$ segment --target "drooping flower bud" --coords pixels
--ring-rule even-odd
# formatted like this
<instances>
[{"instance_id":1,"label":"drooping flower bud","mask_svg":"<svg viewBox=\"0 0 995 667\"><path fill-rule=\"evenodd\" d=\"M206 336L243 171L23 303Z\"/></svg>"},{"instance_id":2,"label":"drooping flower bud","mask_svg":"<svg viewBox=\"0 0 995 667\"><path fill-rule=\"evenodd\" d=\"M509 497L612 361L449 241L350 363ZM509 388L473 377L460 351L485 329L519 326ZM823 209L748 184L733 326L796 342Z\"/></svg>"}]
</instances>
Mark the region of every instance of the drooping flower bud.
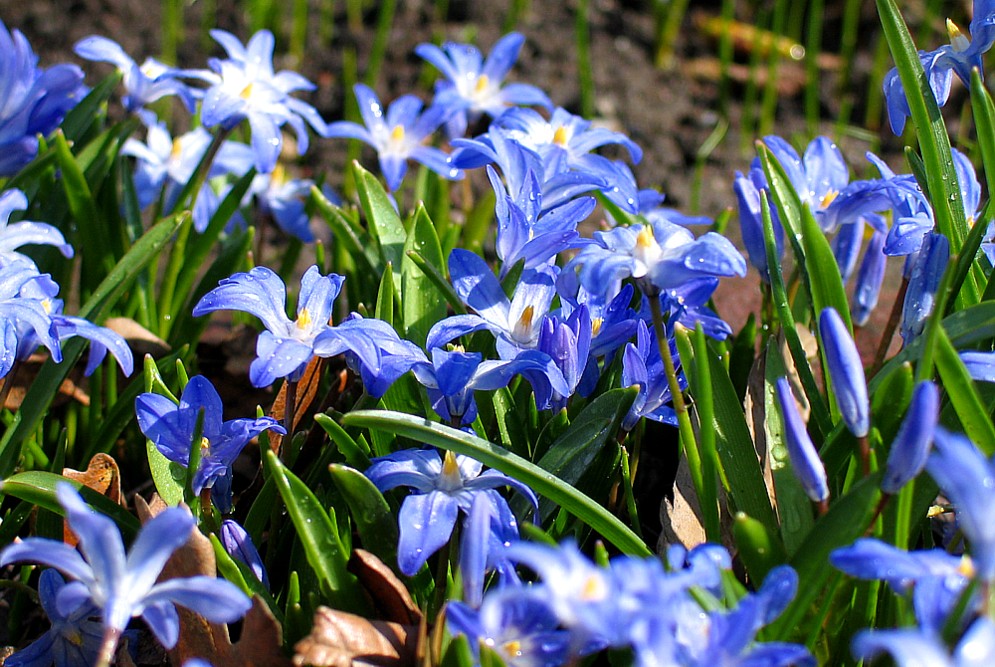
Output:
<instances>
[{"instance_id":1,"label":"drooping flower bud","mask_svg":"<svg viewBox=\"0 0 995 667\"><path fill-rule=\"evenodd\" d=\"M823 310L819 318L819 329L828 369L829 379L844 422L853 435L860 438L868 434L870 426L870 409L865 376L858 350L846 326L836 310L830 307Z\"/></svg>"},{"instance_id":2,"label":"drooping flower bud","mask_svg":"<svg viewBox=\"0 0 995 667\"><path fill-rule=\"evenodd\" d=\"M916 386L907 414L901 425L893 443L888 459L885 474L881 484L882 491L889 494L897 493L906 483L918 475L925 468L939 413L939 393L937 387L931 381L923 381Z\"/></svg>"},{"instance_id":3,"label":"drooping flower bud","mask_svg":"<svg viewBox=\"0 0 995 667\"><path fill-rule=\"evenodd\" d=\"M806 494L815 502L823 502L830 498L825 468L807 431L798 409L790 385L785 377L777 379L776 392L783 416L785 441L792 467Z\"/></svg>"}]
</instances>

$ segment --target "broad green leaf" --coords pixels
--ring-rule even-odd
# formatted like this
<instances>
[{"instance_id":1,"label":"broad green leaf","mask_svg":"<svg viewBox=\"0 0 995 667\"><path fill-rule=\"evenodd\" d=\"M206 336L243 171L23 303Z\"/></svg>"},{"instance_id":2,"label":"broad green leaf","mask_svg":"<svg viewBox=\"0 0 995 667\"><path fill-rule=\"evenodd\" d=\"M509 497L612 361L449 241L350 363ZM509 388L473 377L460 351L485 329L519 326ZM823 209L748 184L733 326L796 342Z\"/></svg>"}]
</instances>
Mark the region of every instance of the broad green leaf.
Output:
<instances>
[{"instance_id":1,"label":"broad green leaf","mask_svg":"<svg viewBox=\"0 0 995 667\"><path fill-rule=\"evenodd\" d=\"M829 563L829 556L833 550L852 544L856 539L864 534L873 516L880 494L879 490L880 474L875 474L857 482L848 493L831 504L828 512L819 518L790 561L799 576L798 594L782 615L768 628L769 639L787 640L799 638L799 631L806 627L817 627L810 624L803 624L802 619L818 596L826 593L826 585L835 570ZM821 619L810 619L813 623L821 625Z\"/></svg>"},{"instance_id":2,"label":"broad green leaf","mask_svg":"<svg viewBox=\"0 0 995 667\"><path fill-rule=\"evenodd\" d=\"M418 264L411 257L416 253L438 270L442 270L445 264L436 230L423 205L419 204L415 212L404 247L404 253L401 265L401 292L403 296L401 308L405 337L420 346L424 346L430 328L446 316L446 295L440 290L431 276L425 274Z\"/></svg>"},{"instance_id":3,"label":"broad green leaf","mask_svg":"<svg viewBox=\"0 0 995 667\"><path fill-rule=\"evenodd\" d=\"M389 263L395 267L401 267L406 236L404 226L387 193L374 175L364 169L358 162L353 161L353 170L358 194L362 208L368 219L370 232L377 240L383 262ZM395 276L395 290L401 291L401 278L399 274Z\"/></svg>"},{"instance_id":4,"label":"broad green leaf","mask_svg":"<svg viewBox=\"0 0 995 667\"><path fill-rule=\"evenodd\" d=\"M55 494L56 485L63 482L71 485L80 492L85 501L101 513L113 519L127 541L134 538L140 527L138 519L121 506L95 491L84 486L81 483L47 471L28 471L15 474L5 479L0 489L4 495L18 498L63 516L64 511Z\"/></svg>"},{"instance_id":5,"label":"broad green leaf","mask_svg":"<svg viewBox=\"0 0 995 667\"><path fill-rule=\"evenodd\" d=\"M387 411L354 411L344 417L344 424L382 430L409 437L460 454L469 456L516 479L532 488L536 493L552 500L586 523L624 553L645 556L652 554L650 549L626 526L603 506L547 471L491 443L461 431L411 415Z\"/></svg>"},{"instance_id":6,"label":"broad green leaf","mask_svg":"<svg viewBox=\"0 0 995 667\"><path fill-rule=\"evenodd\" d=\"M311 198L315 203L319 212L331 229L338 243L348 250L350 255L361 263L361 269L377 275L381 273L383 264L377 254L372 240L366 230L354 226L349 219L339 207L331 203L317 187L313 187L311 191Z\"/></svg>"},{"instance_id":7,"label":"broad green leaf","mask_svg":"<svg viewBox=\"0 0 995 667\"><path fill-rule=\"evenodd\" d=\"M329 468L333 481L345 500L364 548L377 556L397 573L397 560L398 526L396 517L381 493L376 487L363 473L344 465L332 464Z\"/></svg>"},{"instance_id":8,"label":"broad green leaf","mask_svg":"<svg viewBox=\"0 0 995 667\"><path fill-rule=\"evenodd\" d=\"M311 490L285 467L271 450L264 452L264 463L286 506L310 565L331 601L340 609L352 610L363 609L362 595L355 577L347 571L348 554L339 535L337 527Z\"/></svg>"}]
</instances>

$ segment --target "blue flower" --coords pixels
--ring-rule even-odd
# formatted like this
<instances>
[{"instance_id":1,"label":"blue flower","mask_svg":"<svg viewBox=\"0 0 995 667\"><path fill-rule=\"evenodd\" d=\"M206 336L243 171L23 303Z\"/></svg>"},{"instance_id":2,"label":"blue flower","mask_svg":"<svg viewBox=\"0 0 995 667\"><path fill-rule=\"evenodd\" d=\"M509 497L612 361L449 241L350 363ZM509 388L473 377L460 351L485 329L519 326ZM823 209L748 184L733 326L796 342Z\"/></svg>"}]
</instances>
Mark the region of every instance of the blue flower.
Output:
<instances>
[{"instance_id":1,"label":"blue flower","mask_svg":"<svg viewBox=\"0 0 995 667\"><path fill-rule=\"evenodd\" d=\"M11 189L0 194L0 263L5 264L15 261L33 262L29 257L16 251L22 246L29 244L53 245L67 258L73 257L74 253L72 246L68 244L60 231L53 226L46 223L27 221L9 223L9 218L14 211L27 209L28 203L27 198L21 190Z\"/></svg>"},{"instance_id":2,"label":"blue flower","mask_svg":"<svg viewBox=\"0 0 995 667\"><path fill-rule=\"evenodd\" d=\"M171 210L184 186L192 179L198 165L207 151L212 140L210 133L200 127L173 139L164 123L157 123L147 127L146 144L130 137L124 144L120 154L136 158L135 188L139 206L144 209L162 196L165 210ZM208 170L208 179L231 174L241 176L251 168L254 154L250 147L238 142L226 141L219 150ZM216 208L216 198L210 184L205 182L194 201L193 208L194 227L199 233L205 230Z\"/></svg>"},{"instance_id":3,"label":"blue flower","mask_svg":"<svg viewBox=\"0 0 995 667\"><path fill-rule=\"evenodd\" d=\"M881 230L875 229L865 251L857 276L854 291L854 304L852 308L853 322L855 326L862 326L866 324L872 311L876 307L885 274L887 257L884 253L884 247L886 236Z\"/></svg>"},{"instance_id":4,"label":"blue flower","mask_svg":"<svg viewBox=\"0 0 995 667\"><path fill-rule=\"evenodd\" d=\"M567 663L570 645L570 633L559 628L559 621L540 592L526 587L503 588L485 596L479 610L459 602L450 602L446 609L446 618L450 631L455 635L463 634L467 637L474 652L478 655L480 646L484 645L496 652L505 664L511 667L556 667Z\"/></svg>"},{"instance_id":5,"label":"blue flower","mask_svg":"<svg viewBox=\"0 0 995 667\"><path fill-rule=\"evenodd\" d=\"M267 572L260 556L251 538L241 525L231 519L227 519L222 522L219 533L221 544L229 555L248 566L252 572L265 588L269 590L269 582Z\"/></svg>"},{"instance_id":6,"label":"blue flower","mask_svg":"<svg viewBox=\"0 0 995 667\"><path fill-rule=\"evenodd\" d=\"M514 83L502 86L504 79L516 61L525 38L520 34L512 32L502 37L493 47L487 58L483 59L479 50L471 45L448 42L441 47L427 43L416 46L415 53L436 67L446 79L436 82L434 105L442 109L447 123L447 131L450 137L464 137L468 123L474 122L484 113L496 119L512 105L536 105L549 109L552 105L548 96L536 87L528 84Z\"/></svg>"},{"instance_id":7,"label":"blue flower","mask_svg":"<svg viewBox=\"0 0 995 667\"><path fill-rule=\"evenodd\" d=\"M737 171L734 180L734 189L737 199L741 232L750 262L758 271L765 282L769 282L769 278L762 217L761 197L767 197L765 176L760 168L756 167L750 170L749 177ZM776 215L776 209L772 204L770 208L772 219L777 259L783 257L784 247L784 234L782 225Z\"/></svg>"},{"instance_id":8,"label":"blue flower","mask_svg":"<svg viewBox=\"0 0 995 667\"><path fill-rule=\"evenodd\" d=\"M210 59L209 64L216 75L210 78L212 85L205 93L202 105L202 121L205 127L220 126L224 129L232 129L245 119L249 123L257 170L261 173L271 172L277 161L283 144L280 128L288 123L296 133L299 153L307 151L309 139L305 122L322 135L328 127L313 106L289 95L297 90L311 91L315 86L301 75L290 71L274 73L272 60L275 37L267 30L258 31L245 46L233 35L221 30L212 30L210 34L227 52L228 60Z\"/></svg>"},{"instance_id":9,"label":"blue flower","mask_svg":"<svg viewBox=\"0 0 995 667\"><path fill-rule=\"evenodd\" d=\"M475 498L482 494L489 500L491 516L503 519L507 529L517 531L517 523L506 501L495 489L508 486L518 491L537 508L538 502L534 493L522 483L495 470L482 471L482 464L468 457L458 456L449 451L441 458L437 450L403 450L384 457L375 458L365 474L382 492L401 486L411 487L418 492L405 497L399 513L400 537L398 547L398 563L402 573L412 576L420 569L427 559L448 541L460 512L469 513Z\"/></svg>"},{"instance_id":10,"label":"blue flower","mask_svg":"<svg viewBox=\"0 0 995 667\"><path fill-rule=\"evenodd\" d=\"M0 351L0 377L6 376L19 358L28 355L41 344L48 348L53 360L61 362L62 356L56 328L50 317L43 299L24 295L38 282L50 277L39 273L32 263L24 261L18 261L0 266Z\"/></svg>"},{"instance_id":11,"label":"blue flower","mask_svg":"<svg viewBox=\"0 0 995 667\"><path fill-rule=\"evenodd\" d=\"M859 353L847 327L836 310L830 307L822 310L819 319L819 332L826 361L829 378L842 419L853 435L859 438L866 436L870 429L870 407L865 376Z\"/></svg>"},{"instance_id":12,"label":"blue flower","mask_svg":"<svg viewBox=\"0 0 995 667\"><path fill-rule=\"evenodd\" d=\"M59 343L73 337L81 337L90 340L90 350L85 371L86 376L92 374L103 360L109 350L126 376L133 372L133 355L123 337L109 329L94 324L82 318L63 314L64 302L57 297L60 288L48 274L38 274L30 264L34 279L27 279L20 288L19 297L39 303L51 325L55 336ZM15 323L19 331L17 358L23 360L28 358L40 344L52 349L38 327L30 321ZM61 361L61 354L52 356L57 361Z\"/></svg>"},{"instance_id":13,"label":"blue flower","mask_svg":"<svg viewBox=\"0 0 995 667\"><path fill-rule=\"evenodd\" d=\"M891 494L896 493L909 481L917 476L925 467L933 437L933 432L937 425L939 416L939 390L931 381L922 381L916 385L906 416L897 433L888 457L886 469L881 485L883 492Z\"/></svg>"},{"instance_id":14,"label":"blue flower","mask_svg":"<svg viewBox=\"0 0 995 667\"><path fill-rule=\"evenodd\" d=\"M503 279L509 270L520 261L524 262L524 269L532 269L552 261L559 252L585 244L577 230L577 225L593 211L596 203L593 197L577 198L547 211L543 211L543 196L540 182L535 173L530 170L520 191L510 196L492 167L488 166L487 172L496 196L495 212L497 223L496 251L502 263L499 277Z\"/></svg>"},{"instance_id":15,"label":"blue flower","mask_svg":"<svg viewBox=\"0 0 995 667\"><path fill-rule=\"evenodd\" d=\"M644 417L673 426L677 425L676 413L671 406L672 397L666 372L657 343L644 321L639 320L636 327L637 339L636 344L628 343L624 347L621 380L621 387L638 387L638 393L622 424L624 430L629 431L634 427L640 418ZM679 373L678 381L682 389L688 384L684 373ZM675 346L671 339L671 353L679 369L679 359L676 354Z\"/></svg>"},{"instance_id":16,"label":"blue flower","mask_svg":"<svg viewBox=\"0 0 995 667\"><path fill-rule=\"evenodd\" d=\"M200 464L192 480L193 493L199 494L203 488L210 488L214 503L222 513L228 513L231 509L232 464L250 440L267 429L286 435L285 429L272 417L246 418L222 421L222 401L212 384L204 376L198 375L190 379L183 391L178 405L163 395L143 392L136 400L136 410L139 426L143 433L166 458L185 467L189 465L189 458L199 414L203 412L203 421L199 446L201 455Z\"/></svg>"},{"instance_id":17,"label":"blue flower","mask_svg":"<svg viewBox=\"0 0 995 667\"><path fill-rule=\"evenodd\" d=\"M193 112L199 91L191 88L177 77L199 75L195 72L190 72L170 67L153 58L148 58L139 66L122 48L117 42L102 36L90 36L78 42L74 48L75 53L86 60L111 63L123 74L123 84L127 92L123 99L124 106L130 112L138 112L143 119L150 121L154 120L155 114L143 108L149 104L169 95L177 95L189 112Z\"/></svg>"},{"instance_id":18,"label":"blue flower","mask_svg":"<svg viewBox=\"0 0 995 667\"><path fill-rule=\"evenodd\" d=\"M27 647L13 654L4 661L5 667L50 667L53 663L57 667L89 667L95 663L103 639L103 624L90 618L100 612L92 604L85 602L65 613L61 612L57 603L59 594L66 584L63 578L56 570L46 569L41 573L38 586L40 602L52 625L49 630Z\"/></svg>"},{"instance_id":19,"label":"blue flower","mask_svg":"<svg viewBox=\"0 0 995 667\"><path fill-rule=\"evenodd\" d=\"M65 115L84 96L83 74L79 67L71 64L61 64L45 69L37 68L37 58L23 34L16 30L9 32L4 24L0 21L0 99L4 100L0 112L0 176L11 176L36 157L38 149L38 135L47 136L55 130Z\"/></svg>"},{"instance_id":20,"label":"blue flower","mask_svg":"<svg viewBox=\"0 0 995 667\"><path fill-rule=\"evenodd\" d=\"M377 152L381 171L385 178L388 190L395 191L399 188L407 171L407 161L411 159L429 168L447 179L456 180L463 178L463 173L449 162L449 156L439 149L425 145L426 141L444 120L445 110L434 105L422 113L422 102L413 95L402 96L390 104L385 113L379 100L373 90L363 84L356 84L354 90L365 127L351 121L338 121L330 124L323 135L328 138L340 138L357 139L373 147Z\"/></svg>"},{"instance_id":21,"label":"blue flower","mask_svg":"<svg viewBox=\"0 0 995 667\"><path fill-rule=\"evenodd\" d=\"M911 273L904 301L900 331L906 346L922 332L933 309L937 290L950 257L949 240L944 236L930 231L924 238L920 249L911 261Z\"/></svg>"},{"instance_id":22,"label":"blue flower","mask_svg":"<svg viewBox=\"0 0 995 667\"><path fill-rule=\"evenodd\" d=\"M934 431L934 448L927 461L927 470L954 505L959 526L970 543L972 556L977 566L978 575L982 580L990 582L995 578L995 490L995 465L985 457L971 441L962 435L950 433L938 425Z\"/></svg>"},{"instance_id":23,"label":"blue flower","mask_svg":"<svg viewBox=\"0 0 995 667\"><path fill-rule=\"evenodd\" d=\"M276 273L266 267L256 267L247 273L238 273L220 282L218 287L206 294L194 308L193 315L198 316L224 309L244 311L258 317L266 328L257 339L257 357L249 367L250 381L257 387L269 386L278 378L287 377L292 381L298 380L312 357L332 357L349 350L356 355L364 367L379 371L384 359L380 344L391 336L381 325L390 326L377 320L354 319L335 326L329 324L333 303L340 291L345 277L335 274L321 275L318 266L311 266L302 277L296 320L291 321L286 314L286 286ZM395 332L391 340L398 338Z\"/></svg>"},{"instance_id":24,"label":"blue flower","mask_svg":"<svg viewBox=\"0 0 995 667\"><path fill-rule=\"evenodd\" d=\"M178 508L167 509L145 525L134 542L130 553L126 554L119 530L111 519L92 510L69 483L57 484L56 493L71 528L79 538L79 551L60 541L42 538L29 538L5 548L0 554L0 563L4 566L17 562L35 562L55 568L74 580L61 589L55 601L59 610L70 611L89 601L99 609L106 630L118 639L132 617L141 616L159 641L167 648L175 646L179 633L179 617L174 605L179 604L215 623L229 623L241 618L250 607L250 600L230 582L212 577L201 576L156 582L166 562L174 551L186 543L196 523L188 511Z\"/></svg>"},{"instance_id":25,"label":"blue flower","mask_svg":"<svg viewBox=\"0 0 995 667\"><path fill-rule=\"evenodd\" d=\"M952 657L941 637L917 628L906 628L891 630L863 630L855 636L852 646L853 655L859 660L868 661L883 653L890 654L898 667L917 667L923 665L934 667L981 667L995 662L995 624L988 617L980 617L973 622L954 649Z\"/></svg>"},{"instance_id":26,"label":"blue flower","mask_svg":"<svg viewBox=\"0 0 995 667\"><path fill-rule=\"evenodd\" d=\"M651 224L636 224L629 227L618 227L606 232L595 232L595 244L585 246L568 265L566 270L579 265L580 282L590 291L596 291L606 285L629 276L639 280L646 293L673 289L692 279L705 277L742 276L746 273L746 260L725 237L711 231L696 239L685 227L661 220Z\"/></svg>"},{"instance_id":27,"label":"blue flower","mask_svg":"<svg viewBox=\"0 0 995 667\"><path fill-rule=\"evenodd\" d=\"M827 501L830 496L825 468L808 434L797 407L793 393L787 379L782 377L776 381L776 393L783 417L785 442L793 470L806 494L812 501L820 503Z\"/></svg>"}]
</instances>

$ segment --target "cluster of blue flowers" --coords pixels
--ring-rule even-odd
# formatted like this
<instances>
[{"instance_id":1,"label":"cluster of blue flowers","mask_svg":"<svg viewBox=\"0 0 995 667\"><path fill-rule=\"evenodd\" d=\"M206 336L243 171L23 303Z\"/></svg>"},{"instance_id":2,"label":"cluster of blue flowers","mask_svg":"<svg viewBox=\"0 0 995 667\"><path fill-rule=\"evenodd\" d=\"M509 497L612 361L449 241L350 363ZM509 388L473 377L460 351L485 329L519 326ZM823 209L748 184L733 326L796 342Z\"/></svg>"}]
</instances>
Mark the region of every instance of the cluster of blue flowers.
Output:
<instances>
[{"instance_id":1,"label":"cluster of blue flowers","mask_svg":"<svg viewBox=\"0 0 995 667\"><path fill-rule=\"evenodd\" d=\"M746 275L748 260L716 230L695 235L689 227L712 222L663 207L663 194L639 187L631 168L643 155L631 138L560 109L536 86L505 82L525 39L514 32L498 41L486 58L469 44L421 45L415 52L442 74L430 104L407 94L384 106L374 90L359 83L353 90L363 123L326 120L297 94L315 89L302 75L273 68L274 36L262 30L245 43L224 30L210 33L227 54L202 71L172 68L150 58L139 65L112 40L90 36L75 47L84 59L110 63L122 74L124 109L141 119L145 140L126 139L119 154L134 159L135 203L155 217L189 207L198 233L206 230L239 180L248 185L237 208L254 210L303 242L314 241L306 204L316 182L287 176L285 130L293 130L297 152L306 152L311 137L360 140L376 151L387 199L396 207L412 160L446 180L475 179L494 192L494 263L468 249L449 249L438 276L460 312L431 321L419 337L383 319L336 307L347 278L315 264L305 271L296 290L265 265L237 272L197 295L194 318L228 310L248 313L262 324L247 377L257 389L284 382L284 423L268 416L224 420L222 399L206 376L193 375L176 398L167 391L131 393L139 430L160 455L189 471L188 486L204 517L219 511L218 545L269 589L269 575L247 532L233 519L239 500L232 486L234 463L251 441L265 432L293 436L295 390L316 360L342 356L373 404L405 376L424 408L454 428L484 435L475 393L518 386L538 411L571 419L570 408L609 386L633 388L631 406L618 420L620 443L646 419L680 426L684 447L696 452L695 430L682 397L689 384L677 351L680 330L699 328L717 342L734 332L709 306L721 279ZM805 645L762 641L762 629L780 617L798 593L798 573L787 565L772 568L748 590L736 580L727 548L670 546L663 559L620 556L596 565L571 540L555 547L523 540L509 490L538 514L539 497L522 481L449 450L379 450L364 473L379 493L411 488L400 504L397 570L415 578L457 533L453 565L463 599L445 605L446 628L467 637L475 656L488 649L510 665L570 665L603 650L628 651L636 665L815 665ZM925 469L951 503L968 552L905 551L870 536L832 552L831 563L852 577L886 581L897 595L910 596L916 627L861 632L852 645L858 660L889 652L900 664L982 664L995 654L995 626L988 617L991 582L995 576L995 465L969 439L939 427L941 395L936 383L918 382L877 479L882 507ZM878 466L867 377L848 322L863 326L878 303L888 257L905 257L900 330L907 349L924 332L951 254L928 200L911 174L896 174L875 154L866 155L879 177L853 180L840 150L825 136L811 142L802 155L778 136L763 139L806 212L826 236L844 285L853 279L853 313L812 310L832 413L855 441L864 478ZM40 599L53 628L5 664L108 664L131 619L140 616L164 647L176 646L180 629L176 603L218 624L243 617L250 600L232 584L212 576L156 582L172 553L186 543L198 522L186 509L170 508L145 525L128 554L114 522L96 512L66 483L54 491L80 546L33 537L2 549L0 565L32 561L50 567L39 578ZM0 192L0 379L42 346L58 363L65 338L90 340L89 374L111 353L126 374L133 372L132 352L120 335L64 312L57 283L20 250L25 245L49 245L71 259L74 251L54 225L10 218L30 206L22 190ZM0 25L0 78L11 94L0 110L0 175L14 174L38 153L38 135L49 135L84 92L81 70L68 64L41 70L23 36ZM771 380L790 468L821 516L827 512L835 489L799 407L806 399L788 376ZM781 261L786 235L760 158L732 182L748 259L767 284L773 279L762 211L770 203L776 260ZM945 101L954 72L965 81L995 40L995 9L978 0L969 40L951 24L951 45L920 56L937 101ZM981 185L967 156L952 153L969 225L981 217ZM174 96L200 124L177 138L149 105ZM960 361L974 380L995 381L992 353L964 352ZM894 74L885 83L893 127L900 131L909 106ZM609 214L591 236L582 229L599 205ZM994 222L981 249L995 261ZM629 160L616 160L597 152L608 145ZM236 210L224 224L245 225L246 218ZM288 292L296 292L296 308L288 312Z\"/></svg>"}]
</instances>

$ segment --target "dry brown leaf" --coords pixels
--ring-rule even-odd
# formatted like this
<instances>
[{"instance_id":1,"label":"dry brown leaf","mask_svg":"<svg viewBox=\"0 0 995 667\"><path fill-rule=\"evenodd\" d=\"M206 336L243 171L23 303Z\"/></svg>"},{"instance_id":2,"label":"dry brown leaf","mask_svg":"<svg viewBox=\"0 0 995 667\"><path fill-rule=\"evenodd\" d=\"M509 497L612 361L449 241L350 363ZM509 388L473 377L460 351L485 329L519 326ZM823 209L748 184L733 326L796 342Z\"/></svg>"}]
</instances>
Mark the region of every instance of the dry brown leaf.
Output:
<instances>
[{"instance_id":1,"label":"dry brown leaf","mask_svg":"<svg viewBox=\"0 0 995 667\"><path fill-rule=\"evenodd\" d=\"M311 633L295 645L294 666L311 665L315 667L351 667L355 665L374 665L380 667L391 667L414 666L418 661L419 627L381 621L371 621L362 617L320 606L316 612Z\"/></svg>"},{"instance_id":2,"label":"dry brown leaf","mask_svg":"<svg viewBox=\"0 0 995 667\"><path fill-rule=\"evenodd\" d=\"M47 354L39 353L34 353L25 362L17 364L12 372L0 381L0 387L4 387L6 382L10 382L11 386L3 402L5 407L13 411L19 409L27 392L43 364L48 358ZM60 405L69 401L75 401L85 406L89 406L90 398L87 392L76 382L82 379L82 370L79 366L70 371L70 375L60 385L54 405Z\"/></svg>"},{"instance_id":3,"label":"dry brown leaf","mask_svg":"<svg viewBox=\"0 0 995 667\"><path fill-rule=\"evenodd\" d=\"M308 363L302 376L298 382L295 391L294 409L292 431L296 429L304 414L314 401L321 381L321 373L325 364L325 358L315 357ZM284 423L288 387L288 383L284 382L272 406L269 416L281 423ZM272 431L269 435L270 441L270 447L274 452L278 452L282 443L282 436Z\"/></svg>"},{"instance_id":4,"label":"dry brown leaf","mask_svg":"<svg viewBox=\"0 0 995 667\"><path fill-rule=\"evenodd\" d=\"M264 667L289 667L291 661L282 654L282 629L264 602L256 596L252 601L252 607L243 619L242 638L233 645L226 625L210 623L200 616L183 608L178 608L180 619L180 635L177 644L169 653L172 664L179 665L194 657L200 657L217 666ZM174 553L164 568L160 581L176 578L202 575L216 577L216 560L210 540L198 531L193 530L189 542ZM140 496L136 498L136 507L139 517L143 523L165 509L167 505L156 494L149 505Z\"/></svg>"},{"instance_id":5,"label":"dry brown leaf","mask_svg":"<svg viewBox=\"0 0 995 667\"><path fill-rule=\"evenodd\" d=\"M125 506L121 491L121 482L119 468L115 459L106 453L97 453L92 457L86 470L81 472L70 468L63 468L62 475L67 478L79 482L116 503ZM64 541L71 546L76 546L78 540L64 520Z\"/></svg>"},{"instance_id":6,"label":"dry brown leaf","mask_svg":"<svg viewBox=\"0 0 995 667\"><path fill-rule=\"evenodd\" d=\"M417 625L421 623L423 615L411 597L407 588L387 565L375 555L363 549L354 548L348 565L349 571L356 575L363 587L368 591L373 602L383 619L405 625Z\"/></svg>"}]
</instances>

